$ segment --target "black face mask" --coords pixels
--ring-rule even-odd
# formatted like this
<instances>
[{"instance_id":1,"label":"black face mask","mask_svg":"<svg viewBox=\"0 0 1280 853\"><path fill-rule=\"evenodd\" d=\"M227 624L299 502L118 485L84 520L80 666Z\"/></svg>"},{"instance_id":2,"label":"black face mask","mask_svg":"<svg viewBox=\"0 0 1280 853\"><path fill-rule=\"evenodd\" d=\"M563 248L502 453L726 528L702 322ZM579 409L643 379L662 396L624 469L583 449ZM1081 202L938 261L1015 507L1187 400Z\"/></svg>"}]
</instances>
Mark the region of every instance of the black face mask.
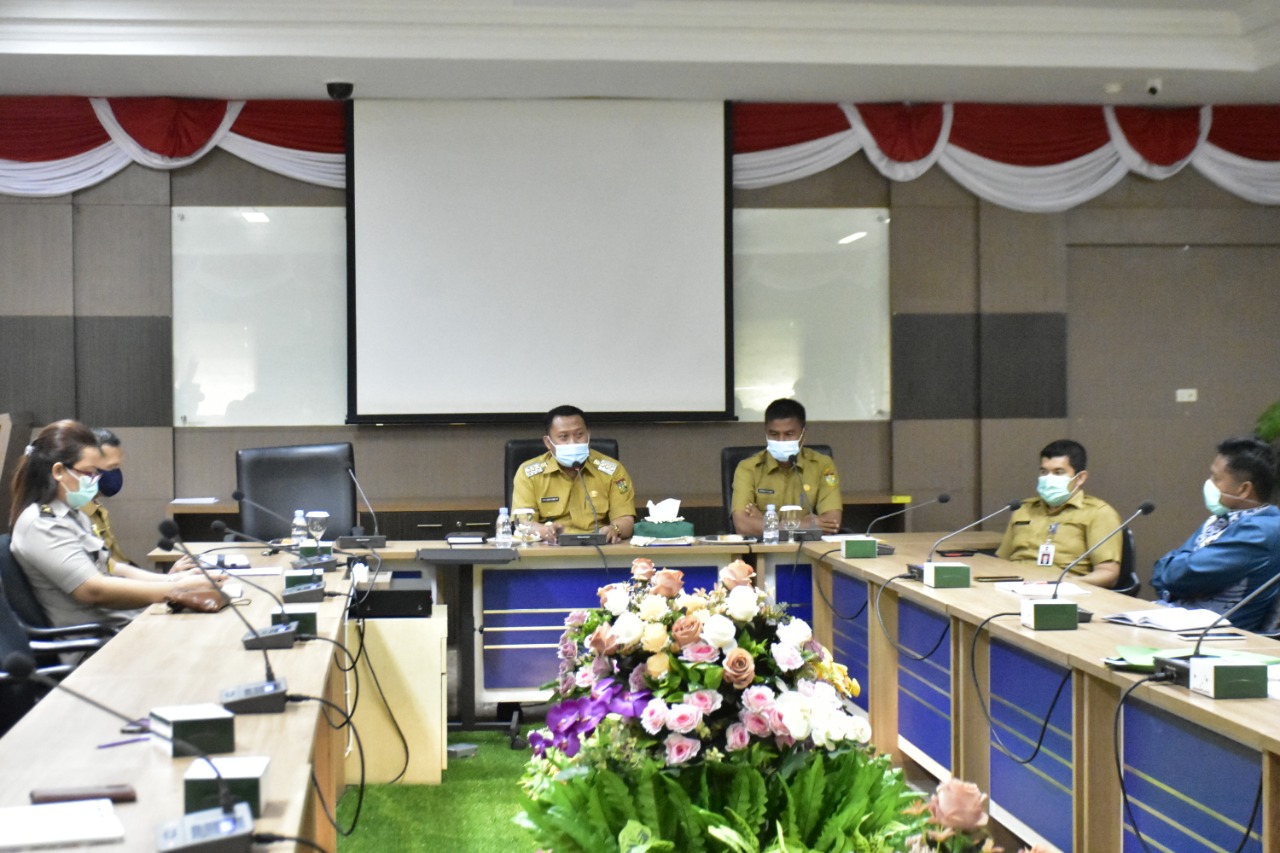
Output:
<instances>
[{"instance_id":1,"label":"black face mask","mask_svg":"<svg viewBox=\"0 0 1280 853\"><path fill-rule=\"evenodd\" d=\"M101 475L98 482L98 490L100 494L109 497L116 495L122 489L123 481L123 471L118 468L113 470L104 472Z\"/></svg>"}]
</instances>

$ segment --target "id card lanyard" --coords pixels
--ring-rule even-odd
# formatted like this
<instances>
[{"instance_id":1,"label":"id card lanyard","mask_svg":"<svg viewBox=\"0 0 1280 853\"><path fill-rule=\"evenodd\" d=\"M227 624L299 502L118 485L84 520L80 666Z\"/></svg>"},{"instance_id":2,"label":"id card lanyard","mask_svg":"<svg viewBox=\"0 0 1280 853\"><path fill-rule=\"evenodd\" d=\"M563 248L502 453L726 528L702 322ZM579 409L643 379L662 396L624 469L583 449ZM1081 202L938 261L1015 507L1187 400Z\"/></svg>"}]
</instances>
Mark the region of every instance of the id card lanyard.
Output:
<instances>
[{"instance_id":1,"label":"id card lanyard","mask_svg":"<svg viewBox=\"0 0 1280 853\"><path fill-rule=\"evenodd\" d=\"M1056 549L1053 540L1059 527L1059 523L1055 522L1049 525L1048 532L1048 538L1039 548L1038 552L1037 565L1046 567L1053 566Z\"/></svg>"}]
</instances>

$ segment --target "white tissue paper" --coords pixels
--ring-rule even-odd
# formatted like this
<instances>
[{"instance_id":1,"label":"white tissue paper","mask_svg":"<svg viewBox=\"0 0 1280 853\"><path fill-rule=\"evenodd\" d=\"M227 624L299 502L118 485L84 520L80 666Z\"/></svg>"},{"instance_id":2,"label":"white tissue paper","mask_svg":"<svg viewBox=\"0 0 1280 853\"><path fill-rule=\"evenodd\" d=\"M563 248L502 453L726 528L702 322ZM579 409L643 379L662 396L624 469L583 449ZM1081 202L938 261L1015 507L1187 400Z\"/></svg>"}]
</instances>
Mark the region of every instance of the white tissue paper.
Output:
<instances>
[{"instance_id":1,"label":"white tissue paper","mask_svg":"<svg viewBox=\"0 0 1280 853\"><path fill-rule=\"evenodd\" d=\"M677 499L666 499L655 504L651 499L647 504L648 515L646 520L655 523L662 523L683 521L683 517L679 515L681 501Z\"/></svg>"}]
</instances>

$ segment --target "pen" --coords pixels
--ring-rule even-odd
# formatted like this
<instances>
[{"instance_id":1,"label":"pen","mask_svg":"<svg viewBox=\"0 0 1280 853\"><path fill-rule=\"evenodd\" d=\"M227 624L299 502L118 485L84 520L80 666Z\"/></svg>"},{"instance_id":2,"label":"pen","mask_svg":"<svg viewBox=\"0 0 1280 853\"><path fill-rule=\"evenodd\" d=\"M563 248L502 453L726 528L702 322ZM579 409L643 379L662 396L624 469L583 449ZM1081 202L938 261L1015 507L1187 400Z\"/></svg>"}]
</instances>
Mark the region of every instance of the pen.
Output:
<instances>
[{"instance_id":1,"label":"pen","mask_svg":"<svg viewBox=\"0 0 1280 853\"><path fill-rule=\"evenodd\" d=\"M110 748L149 740L149 735L144 735L142 736L100 744L96 747L100 749Z\"/></svg>"}]
</instances>

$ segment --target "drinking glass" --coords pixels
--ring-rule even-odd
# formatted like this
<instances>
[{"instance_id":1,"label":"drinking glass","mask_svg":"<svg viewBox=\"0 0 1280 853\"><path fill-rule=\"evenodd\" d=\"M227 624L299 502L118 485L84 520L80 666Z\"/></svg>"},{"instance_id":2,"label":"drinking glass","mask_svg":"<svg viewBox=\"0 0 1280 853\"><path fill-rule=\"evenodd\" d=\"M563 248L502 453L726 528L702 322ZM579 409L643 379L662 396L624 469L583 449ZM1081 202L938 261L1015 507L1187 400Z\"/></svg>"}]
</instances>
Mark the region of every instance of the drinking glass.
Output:
<instances>
[{"instance_id":1,"label":"drinking glass","mask_svg":"<svg viewBox=\"0 0 1280 853\"><path fill-rule=\"evenodd\" d=\"M533 534L532 530L534 514L532 509L523 508L512 510L512 515L515 520L515 538L522 544L528 544L532 539Z\"/></svg>"},{"instance_id":2,"label":"drinking glass","mask_svg":"<svg viewBox=\"0 0 1280 853\"><path fill-rule=\"evenodd\" d=\"M783 526L788 532L788 540L791 544L795 542L795 532L800 526L803 512L802 507L794 505L788 505L782 507L779 512L780 519Z\"/></svg>"},{"instance_id":3,"label":"drinking glass","mask_svg":"<svg viewBox=\"0 0 1280 853\"><path fill-rule=\"evenodd\" d=\"M330 514L325 511L310 511L305 514L308 531L312 539L318 544L322 541L330 520Z\"/></svg>"}]
</instances>

